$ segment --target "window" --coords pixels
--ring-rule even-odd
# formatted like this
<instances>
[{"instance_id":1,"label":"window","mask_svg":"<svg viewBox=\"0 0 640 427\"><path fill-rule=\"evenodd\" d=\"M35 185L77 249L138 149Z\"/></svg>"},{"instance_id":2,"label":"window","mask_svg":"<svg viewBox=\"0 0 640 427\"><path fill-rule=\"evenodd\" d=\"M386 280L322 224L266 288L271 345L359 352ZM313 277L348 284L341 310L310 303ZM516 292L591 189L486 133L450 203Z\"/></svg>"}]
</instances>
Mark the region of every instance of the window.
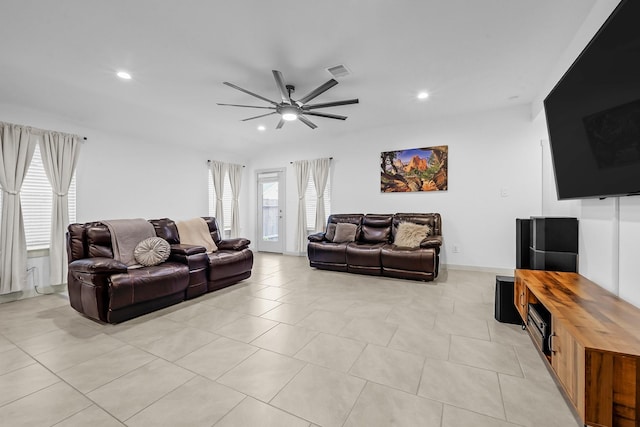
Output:
<instances>
[{"instance_id":1,"label":"window","mask_svg":"<svg viewBox=\"0 0 640 427\"><path fill-rule=\"evenodd\" d=\"M27 250L48 248L50 243L52 207L52 193L51 186L46 175L38 145L37 144L31 162L21 189L21 202L24 221ZM68 194L69 208L69 221L73 224L76 220L76 179L74 174Z\"/></svg>"},{"instance_id":2,"label":"window","mask_svg":"<svg viewBox=\"0 0 640 427\"><path fill-rule=\"evenodd\" d=\"M221 223L219 218L216 218L220 227L223 227L224 231L224 237L226 238L230 237L231 223L231 218L232 192L228 174L229 173L225 173L223 189L223 206L224 224ZM215 217L215 191L210 173L209 172L208 183L208 188L209 200L208 213L210 217Z\"/></svg>"},{"instance_id":3,"label":"window","mask_svg":"<svg viewBox=\"0 0 640 427\"><path fill-rule=\"evenodd\" d=\"M307 231L313 233L315 230L315 221L317 197L317 191L311 174L310 174L305 194L306 213L307 223ZM325 224L331 211L330 190L331 185L330 174L327 178L324 194L324 200L325 216L324 220Z\"/></svg>"}]
</instances>

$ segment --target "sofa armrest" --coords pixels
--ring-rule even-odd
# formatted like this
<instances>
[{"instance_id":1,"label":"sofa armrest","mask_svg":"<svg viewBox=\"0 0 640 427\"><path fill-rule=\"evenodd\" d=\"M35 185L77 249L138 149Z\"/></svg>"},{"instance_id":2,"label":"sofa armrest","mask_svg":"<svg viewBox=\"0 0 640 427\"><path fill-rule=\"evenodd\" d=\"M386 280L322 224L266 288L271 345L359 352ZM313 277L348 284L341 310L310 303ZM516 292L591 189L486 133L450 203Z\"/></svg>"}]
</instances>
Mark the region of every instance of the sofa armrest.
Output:
<instances>
[{"instance_id":1,"label":"sofa armrest","mask_svg":"<svg viewBox=\"0 0 640 427\"><path fill-rule=\"evenodd\" d=\"M201 246L190 245L184 244L171 244L171 255L179 255L188 256L200 253L205 253L206 249Z\"/></svg>"},{"instance_id":2,"label":"sofa armrest","mask_svg":"<svg viewBox=\"0 0 640 427\"><path fill-rule=\"evenodd\" d=\"M308 240L312 242L321 242L326 240L325 237L325 232L320 232L318 233L312 234L308 236Z\"/></svg>"},{"instance_id":3,"label":"sofa armrest","mask_svg":"<svg viewBox=\"0 0 640 427\"><path fill-rule=\"evenodd\" d=\"M433 235L435 236L429 236L424 239L420 242L420 247L423 248L439 248L442 244L442 236L438 235Z\"/></svg>"},{"instance_id":4,"label":"sofa armrest","mask_svg":"<svg viewBox=\"0 0 640 427\"><path fill-rule=\"evenodd\" d=\"M222 240L216 243L218 249L227 250L242 250L247 248L251 242L249 239L243 238L235 238L233 239L228 239Z\"/></svg>"},{"instance_id":5,"label":"sofa armrest","mask_svg":"<svg viewBox=\"0 0 640 427\"><path fill-rule=\"evenodd\" d=\"M85 258L74 261L69 264L68 268L73 271L92 274L101 273L107 273L114 274L127 272L127 266L123 263L112 258L102 257L94 257L92 258Z\"/></svg>"}]
</instances>

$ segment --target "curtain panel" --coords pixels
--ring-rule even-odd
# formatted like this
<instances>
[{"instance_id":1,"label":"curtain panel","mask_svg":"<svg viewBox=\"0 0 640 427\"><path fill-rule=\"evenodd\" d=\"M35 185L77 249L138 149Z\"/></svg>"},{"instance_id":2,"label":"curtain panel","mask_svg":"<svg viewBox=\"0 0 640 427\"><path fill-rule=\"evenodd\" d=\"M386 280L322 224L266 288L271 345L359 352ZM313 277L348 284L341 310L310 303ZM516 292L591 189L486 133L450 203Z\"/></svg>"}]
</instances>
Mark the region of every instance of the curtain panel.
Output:
<instances>
[{"instance_id":1,"label":"curtain panel","mask_svg":"<svg viewBox=\"0 0 640 427\"><path fill-rule=\"evenodd\" d=\"M298 213L295 246L295 252L302 253L306 252L307 242L306 206L305 199L305 193L309 178L310 168L310 162L306 160L299 161L294 161L293 164L296 176L297 189L298 193Z\"/></svg>"},{"instance_id":2,"label":"curtain panel","mask_svg":"<svg viewBox=\"0 0 640 427\"><path fill-rule=\"evenodd\" d=\"M326 215L324 203L324 193L328 178L330 167L330 158L320 158L312 161L312 176L316 190L317 196L315 218L315 232L323 232L326 224Z\"/></svg>"},{"instance_id":3,"label":"curtain panel","mask_svg":"<svg viewBox=\"0 0 640 427\"><path fill-rule=\"evenodd\" d=\"M224 223L223 202L224 180L225 174L227 170L227 164L222 162L212 160L210 163L210 171L215 193L216 200L215 207L215 217L222 232L224 235Z\"/></svg>"},{"instance_id":4,"label":"curtain panel","mask_svg":"<svg viewBox=\"0 0 640 427\"><path fill-rule=\"evenodd\" d=\"M230 237L235 238L239 237L240 232L239 209L239 204L238 200L240 192L241 186L243 167L242 165L234 164L228 164L228 172L230 184L232 192L231 220Z\"/></svg>"},{"instance_id":5,"label":"curtain panel","mask_svg":"<svg viewBox=\"0 0 640 427\"><path fill-rule=\"evenodd\" d=\"M20 198L20 191L35 149L35 141L31 136L31 128L0 122L0 184L3 194L3 199L0 226L0 294L5 294L22 290L26 283L26 264L27 254L25 233Z\"/></svg>"},{"instance_id":6,"label":"curtain panel","mask_svg":"<svg viewBox=\"0 0 640 427\"><path fill-rule=\"evenodd\" d=\"M40 150L45 171L52 188L52 207L51 230L49 253L50 281L51 285L63 284L67 282L67 257L65 235L69 220L68 193L77 162L81 144L79 136L49 132L45 132L40 141Z\"/></svg>"}]
</instances>

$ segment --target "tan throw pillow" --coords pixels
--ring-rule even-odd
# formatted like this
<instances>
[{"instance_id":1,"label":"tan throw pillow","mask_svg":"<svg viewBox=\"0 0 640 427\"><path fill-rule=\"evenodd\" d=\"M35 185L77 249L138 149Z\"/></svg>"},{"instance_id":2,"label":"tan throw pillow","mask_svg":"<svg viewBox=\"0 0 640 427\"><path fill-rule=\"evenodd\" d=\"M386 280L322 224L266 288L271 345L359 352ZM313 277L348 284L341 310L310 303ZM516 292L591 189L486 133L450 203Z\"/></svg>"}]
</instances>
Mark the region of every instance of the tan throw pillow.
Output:
<instances>
[{"instance_id":1,"label":"tan throw pillow","mask_svg":"<svg viewBox=\"0 0 640 427\"><path fill-rule=\"evenodd\" d=\"M335 235L332 241L335 243L354 242L357 230L357 225L349 223L338 223L336 226Z\"/></svg>"},{"instance_id":2,"label":"tan throw pillow","mask_svg":"<svg viewBox=\"0 0 640 427\"><path fill-rule=\"evenodd\" d=\"M332 242L335 235L336 228L336 224L335 223L331 223L329 224L328 225L325 234L325 239Z\"/></svg>"},{"instance_id":3,"label":"tan throw pillow","mask_svg":"<svg viewBox=\"0 0 640 427\"><path fill-rule=\"evenodd\" d=\"M134 256L136 261L143 266L155 266L165 261L169 258L171 249L170 248L170 244L165 240L159 237L150 237L138 243L134 250Z\"/></svg>"},{"instance_id":4,"label":"tan throw pillow","mask_svg":"<svg viewBox=\"0 0 640 427\"><path fill-rule=\"evenodd\" d=\"M420 246L420 242L431 233L431 227L428 225L421 225L409 222L403 222L398 225L395 237L394 244L398 246L405 247L416 248Z\"/></svg>"}]
</instances>

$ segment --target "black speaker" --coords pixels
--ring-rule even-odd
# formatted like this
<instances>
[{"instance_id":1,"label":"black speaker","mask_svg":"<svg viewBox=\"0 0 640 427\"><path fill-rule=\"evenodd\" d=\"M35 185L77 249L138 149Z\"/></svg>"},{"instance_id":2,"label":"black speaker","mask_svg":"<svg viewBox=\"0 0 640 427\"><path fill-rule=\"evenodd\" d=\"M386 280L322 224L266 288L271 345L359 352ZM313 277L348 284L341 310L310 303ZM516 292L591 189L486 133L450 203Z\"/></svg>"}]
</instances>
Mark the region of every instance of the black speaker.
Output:
<instances>
[{"instance_id":1,"label":"black speaker","mask_svg":"<svg viewBox=\"0 0 640 427\"><path fill-rule=\"evenodd\" d=\"M544 251L530 248L530 269L539 270L570 272L578 272L578 253L568 252Z\"/></svg>"},{"instance_id":2,"label":"black speaker","mask_svg":"<svg viewBox=\"0 0 640 427\"><path fill-rule=\"evenodd\" d=\"M535 250L544 251L578 253L578 222L577 218L552 217L532 217L530 221L530 234L531 238L530 247Z\"/></svg>"},{"instance_id":3,"label":"black speaker","mask_svg":"<svg viewBox=\"0 0 640 427\"><path fill-rule=\"evenodd\" d=\"M530 269L530 256L529 252L530 242L530 227L531 219L516 219L516 269Z\"/></svg>"},{"instance_id":4,"label":"black speaker","mask_svg":"<svg viewBox=\"0 0 640 427\"><path fill-rule=\"evenodd\" d=\"M502 276L496 276L495 301L495 309L494 316L496 320L503 323L522 324L522 321L514 303L514 277Z\"/></svg>"}]
</instances>

